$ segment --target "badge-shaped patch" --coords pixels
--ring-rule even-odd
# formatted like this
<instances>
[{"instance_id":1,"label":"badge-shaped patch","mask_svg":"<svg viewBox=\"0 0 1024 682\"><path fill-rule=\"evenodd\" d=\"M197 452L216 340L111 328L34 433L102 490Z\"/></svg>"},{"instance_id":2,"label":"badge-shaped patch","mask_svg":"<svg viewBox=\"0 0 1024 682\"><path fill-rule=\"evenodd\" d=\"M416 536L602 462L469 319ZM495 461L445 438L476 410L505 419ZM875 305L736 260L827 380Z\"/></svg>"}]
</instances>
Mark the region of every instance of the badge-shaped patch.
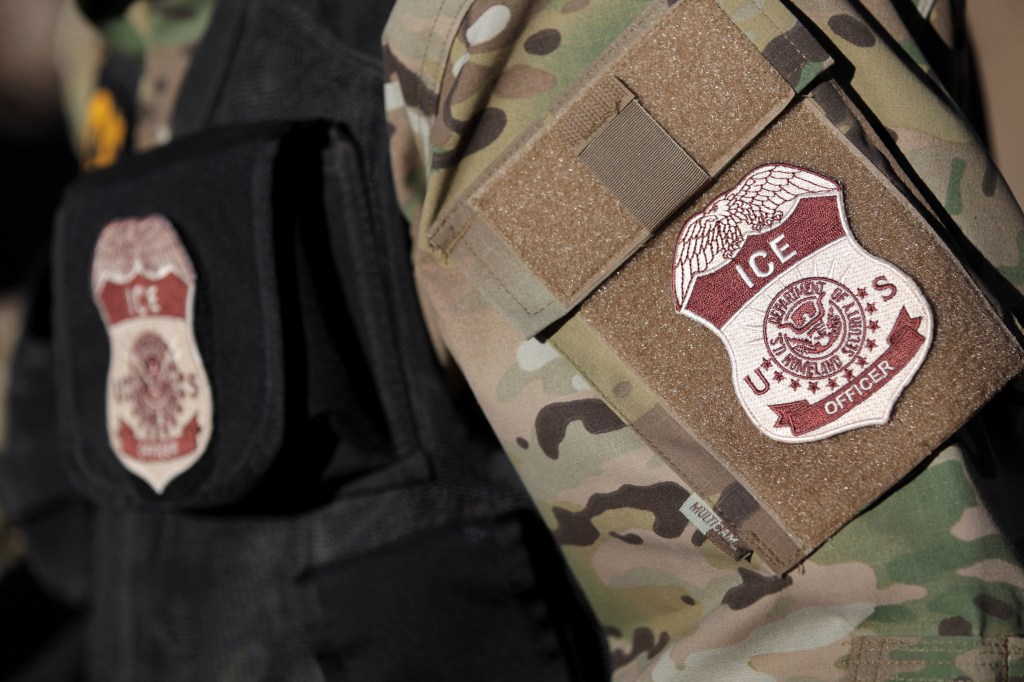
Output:
<instances>
[{"instance_id":1,"label":"badge-shaped patch","mask_svg":"<svg viewBox=\"0 0 1024 682\"><path fill-rule=\"evenodd\" d=\"M869 253L858 244L848 225L841 187L828 177L788 165L774 164L759 167L685 223L676 242L673 271L676 310L712 329L725 343L732 361L734 387L752 423L772 439L791 442L815 441L860 427L885 423L902 391L910 383L926 356L934 330L931 309L917 285L897 267Z\"/></svg>"},{"instance_id":2,"label":"badge-shaped patch","mask_svg":"<svg viewBox=\"0 0 1024 682\"><path fill-rule=\"evenodd\" d=\"M91 278L93 297L107 329L111 353L106 390L106 424L111 447L124 467L147 482L159 495L171 481L194 465L205 451L213 431L213 409L210 384L194 337L193 318L196 276L193 264L170 222L164 216L152 215L139 219L132 218L113 221L102 230L94 250Z\"/></svg>"}]
</instances>

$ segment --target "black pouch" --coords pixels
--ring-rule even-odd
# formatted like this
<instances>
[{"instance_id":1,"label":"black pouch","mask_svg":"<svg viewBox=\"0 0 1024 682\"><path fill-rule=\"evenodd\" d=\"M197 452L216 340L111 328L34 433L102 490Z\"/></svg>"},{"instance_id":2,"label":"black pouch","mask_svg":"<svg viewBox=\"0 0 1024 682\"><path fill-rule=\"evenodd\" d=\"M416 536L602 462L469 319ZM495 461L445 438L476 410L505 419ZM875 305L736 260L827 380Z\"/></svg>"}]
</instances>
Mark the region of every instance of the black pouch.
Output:
<instances>
[{"instance_id":1,"label":"black pouch","mask_svg":"<svg viewBox=\"0 0 1024 682\"><path fill-rule=\"evenodd\" d=\"M276 157L290 126L276 125L234 129L195 136L81 179L67 193L57 224L55 251L55 355L60 412L71 436L70 467L74 481L88 496L108 502L145 501L180 507L219 504L239 498L267 470L281 446L284 416L284 380L280 305L275 271L273 183ZM152 229L124 230L108 239L120 226L147 223ZM192 461L174 468L181 457Z\"/></svg>"}]
</instances>

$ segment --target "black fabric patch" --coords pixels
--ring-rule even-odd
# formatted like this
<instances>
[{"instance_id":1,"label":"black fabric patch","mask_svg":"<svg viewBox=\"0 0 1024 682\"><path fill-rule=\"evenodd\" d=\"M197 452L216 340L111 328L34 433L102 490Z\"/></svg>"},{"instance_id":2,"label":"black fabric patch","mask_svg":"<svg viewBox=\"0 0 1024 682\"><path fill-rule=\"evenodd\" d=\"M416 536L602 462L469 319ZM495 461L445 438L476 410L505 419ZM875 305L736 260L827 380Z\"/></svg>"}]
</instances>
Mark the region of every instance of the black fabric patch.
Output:
<instances>
[{"instance_id":1,"label":"black fabric patch","mask_svg":"<svg viewBox=\"0 0 1024 682\"><path fill-rule=\"evenodd\" d=\"M222 501L238 495L266 468L279 449L283 425L283 380L280 320L274 255L273 214L270 202L273 165L282 126L200 136L121 163L110 169L85 177L70 189L57 223L54 280L57 381L63 415L71 427L74 481L92 498L155 501L156 495L120 465L109 446L105 413L109 344L100 314L92 299L90 272L94 245L102 228L113 219L161 213L173 223L196 268L195 337L211 383L214 407L214 431L205 455L165 491L161 504L191 505Z\"/></svg>"}]
</instances>

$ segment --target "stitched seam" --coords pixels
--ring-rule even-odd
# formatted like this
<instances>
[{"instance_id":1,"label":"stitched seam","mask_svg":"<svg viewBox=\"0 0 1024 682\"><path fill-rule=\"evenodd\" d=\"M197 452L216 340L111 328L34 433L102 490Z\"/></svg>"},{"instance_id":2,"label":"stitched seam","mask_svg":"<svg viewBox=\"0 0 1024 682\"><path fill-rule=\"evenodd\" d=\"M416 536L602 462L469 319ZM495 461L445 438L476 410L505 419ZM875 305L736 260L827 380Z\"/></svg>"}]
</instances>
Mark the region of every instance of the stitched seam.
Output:
<instances>
[{"instance_id":1,"label":"stitched seam","mask_svg":"<svg viewBox=\"0 0 1024 682\"><path fill-rule=\"evenodd\" d=\"M539 308L533 309L527 308L525 304L516 296L515 292L508 287L500 276L492 270L489 264L483 259L477 253L468 242L464 246L474 258L502 288L519 306L521 310L532 317L548 309L553 305L560 302L556 300L550 302Z\"/></svg>"},{"instance_id":2,"label":"stitched seam","mask_svg":"<svg viewBox=\"0 0 1024 682\"><path fill-rule=\"evenodd\" d=\"M863 640L857 640L852 643L852 648L853 650L850 657L849 666L852 682L858 682L860 661L863 651Z\"/></svg>"},{"instance_id":3,"label":"stitched seam","mask_svg":"<svg viewBox=\"0 0 1024 682\"><path fill-rule=\"evenodd\" d=\"M427 86L425 77L427 69L426 57L431 45L432 39L435 35L435 30L442 12L438 12L434 14L427 40L424 40L423 47L419 57L420 66L418 72L420 86ZM435 102L435 112L441 96L441 91L447 66L450 61L451 49L454 44L454 37L450 42L446 35L445 40L447 48L437 91L437 98ZM452 23L453 29L456 35L465 20L467 12L476 0L465 0L458 14L458 20Z\"/></svg>"},{"instance_id":4,"label":"stitched seam","mask_svg":"<svg viewBox=\"0 0 1024 682\"><path fill-rule=\"evenodd\" d=\"M723 519L727 521L740 532L747 536L754 550L759 551L780 566L786 566L799 560L803 553L799 549L785 561L765 543L756 532L741 527L719 512ZM694 492L699 491L699 486L695 485L690 477L683 472L665 453L665 452L630 423L631 427L651 449L655 451L680 477L690 488ZM608 398L606 394L595 388L608 403Z\"/></svg>"},{"instance_id":5,"label":"stitched seam","mask_svg":"<svg viewBox=\"0 0 1024 682\"><path fill-rule=\"evenodd\" d=\"M1010 656L1009 649L1009 641L1008 637L1004 635L1001 640L1002 659L1000 669L1000 674L1002 679L1007 680L1009 679L1009 660Z\"/></svg>"},{"instance_id":6,"label":"stitched seam","mask_svg":"<svg viewBox=\"0 0 1024 682\"><path fill-rule=\"evenodd\" d=\"M433 18L428 36L423 42L423 46L418 59L419 63L419 67L417 72L418 82L416 87L427 89L425 81L425 76L427 68L426 57L440 14L436 13ZM424 151L427 158L425 160L428 173L433 160L429 158L432 154L429 145L429 137L428 135L427 145ZM438 93L433 105L435 116L440 98L440 84L439 82ZM447 58L444 67L447 68Z\"/></svg>"},{"instance_id":7,"label":"stitched seam","mask_svg":"<svg viewBox=\"0 0 1024 682\"><path fill-rule=\"evenodd\" d=\"M447 245L443 246L435 240L446 224L450 224L447 219L438 223L436 228L431 231L428 237L428 241L432 247L444 255L446 259L450 256L454 249L468 231L473 221L472 213L465 218L457 229L453 229L453 236L447 241Z\"/></svg>"},{"instance_id":8,"label":"stitched seam","mask_svg":"<svg viewBox=\"0 0 1024 682\"><path fill-rule=\"evenodd\" d=\"M632 421L627 419L614 408L614 404L609 398L606 392L591 382L592 387L602 398L639 437L669 465L690 489L690 491L699 495L698 488L692 481L663 451L636 428ZM735 528L749 537L755 550L760 550L762 554L772 559L779 565L789 565L765 544L755 532L743 529L719 511L719 515ZM800 549L792 556L798 559L801 555ZM569 359L566 354L562 353L565 358Z\"/></svg>"}]
</instances>

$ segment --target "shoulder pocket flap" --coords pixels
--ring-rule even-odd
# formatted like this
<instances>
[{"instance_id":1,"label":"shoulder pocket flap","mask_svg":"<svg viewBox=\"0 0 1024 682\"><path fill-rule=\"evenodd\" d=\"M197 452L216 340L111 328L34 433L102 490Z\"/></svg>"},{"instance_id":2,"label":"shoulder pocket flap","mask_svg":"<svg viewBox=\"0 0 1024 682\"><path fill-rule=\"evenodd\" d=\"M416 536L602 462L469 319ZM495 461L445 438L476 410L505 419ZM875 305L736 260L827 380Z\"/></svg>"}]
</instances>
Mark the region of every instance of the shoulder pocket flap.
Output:
<instances>
[{"instance_id":1,"label":"shoulder pocket flap","mask_svg":"<svg viewBox=\"0 0 1024 682\"><path fill-rule=\"evenodd\" d=\"M237 497L266 469L280 445L283 415L282 345L275 268L271 197L273 169L282 126L207 134L184 140L80 180L65 198L57 228L55 259L55 350L63 415L73 436L73 471L78 482L91 494L109 499L161 501L173 505L192 505Z\"/></svg>"}]
</instances>

